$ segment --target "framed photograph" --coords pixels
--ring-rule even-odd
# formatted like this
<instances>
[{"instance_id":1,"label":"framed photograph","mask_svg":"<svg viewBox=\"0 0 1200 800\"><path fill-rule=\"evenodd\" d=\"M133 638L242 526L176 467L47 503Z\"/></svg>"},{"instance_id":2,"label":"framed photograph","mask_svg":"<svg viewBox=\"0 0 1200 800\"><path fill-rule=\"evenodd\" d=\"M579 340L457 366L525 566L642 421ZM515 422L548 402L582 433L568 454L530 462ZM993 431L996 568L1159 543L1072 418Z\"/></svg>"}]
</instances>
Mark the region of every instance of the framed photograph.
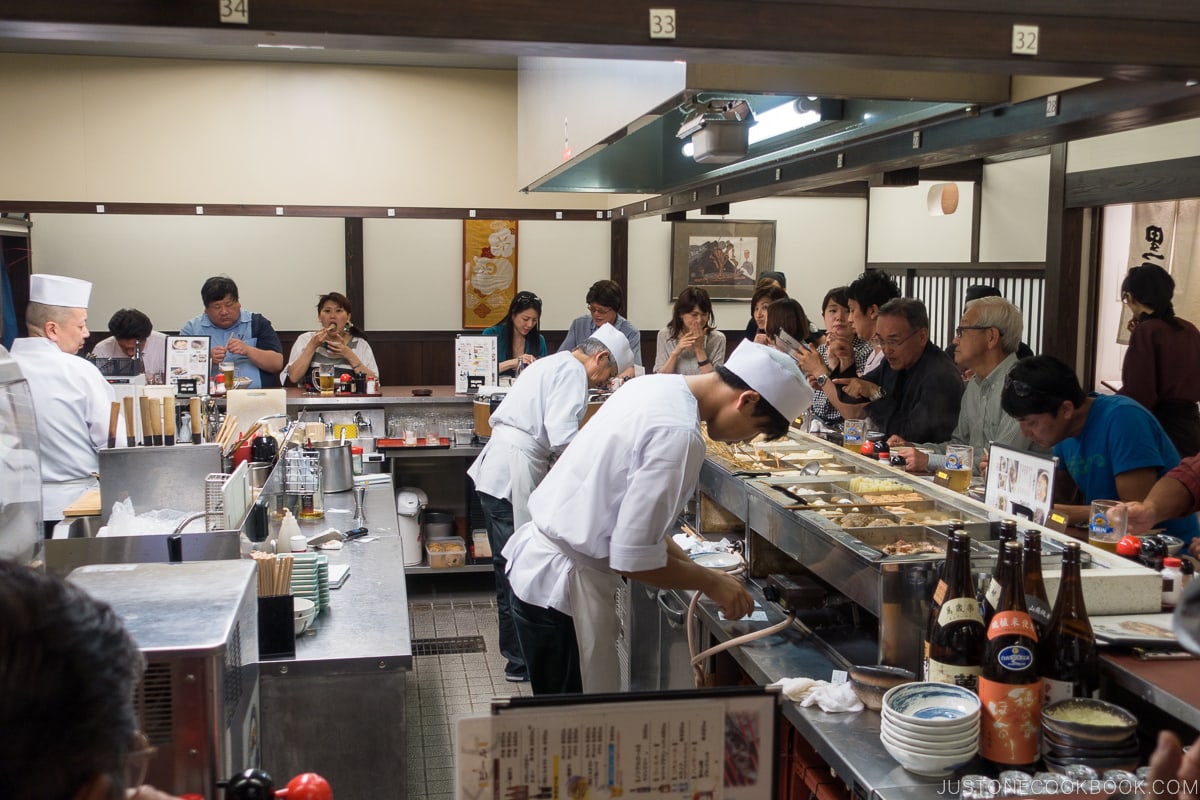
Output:
<instances>
[{"instance_id":1,"label":"framed photograph","mask_svg":"<svg viewBox=\"0 0 1200 800\"><path fill-rule=\"evenodd\" d=\"M722 220L718 221L686 221L672 223L671 298L675 299L687 286L694 285L704 288L713 300L747 300L751 298L758 275L774 268L775 221L742 221Z\"/></svg>"},{"instance_id":2,"label":"framed photograph","mask_svg":"<svg viewBox=\"0 0 1200 800\"><path fill-rule=\"evenodd\" d=\"M517 238L518 226L516 220L496 220L468 219L463 222L464 281L463 286L462 326L467 329L483 329L498 323L503 319L516 292L517 280Z\"/></svg>"}]
</instances>

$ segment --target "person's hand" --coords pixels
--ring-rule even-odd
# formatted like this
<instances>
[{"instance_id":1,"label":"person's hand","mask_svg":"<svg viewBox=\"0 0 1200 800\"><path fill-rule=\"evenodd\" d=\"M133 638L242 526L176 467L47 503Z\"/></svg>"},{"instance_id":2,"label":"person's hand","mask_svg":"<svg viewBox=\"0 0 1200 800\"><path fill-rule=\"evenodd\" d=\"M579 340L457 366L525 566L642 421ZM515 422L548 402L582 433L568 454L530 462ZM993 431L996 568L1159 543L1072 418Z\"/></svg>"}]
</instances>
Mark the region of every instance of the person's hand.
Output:
<instances>
[{"instance_id":1,"label":"person's hand","mask_svg":"<svg viewBox=\"0 0 1200 800\"><path fill-rule=\"evenodd\" d=\"M879 387L875 384L860 378L844 378L832 380L837 385L843 387L847 394L855 398L868 399L878 393Z\"/></svg>"},{"instance_id":2,"label":"person's hand","mask_svg":"<svg viewBox=\"0 0 1200 800\"><path fill-rule=\"evenodd\" d=\"M1131 534L1140 534L1154 527L1160 518L1160 512L1153 503L1137 502L1130 502L1115 507L1110 511L1115 514L1125 513L1127 518L1127 532Z\"/></svg>"},{"instance_id":3,"label":"person's hand","mask_svg":"<svg viewBox=\"0 0 1200 800\"><path fill-rule=\"evenodd\" d=\"M126 800L179 800L176 796L168 794L149 785L143 785L127 789L125 794Z\"/></svg>"},{"instance_id":4,"label":"person's hand","mask_svg":"<svg viewBox=\"0 0 1200 800\"><path fill-rule=\"evenodd\" d=\"M1196 797L1197 782L1200 778L1200 740L1193 744L1186 754L1182 752L1181 742L1175 734L1169 731L1164 730L1159 733L1156 747L1149 760L1149 773L1146 780L1146 798L1161 800L1178 798L1182 800L1191 800Z\"/></svg>"},{"instance_id":5,"label":"person's hand","mask_svg":"<svg viewBox=\"0 0 1200 800\"><path fill-rule=\"evenodd\" d=\"M231 336L226 347L227 351L236 355L246 355L249 350L249 346L243 341Z\"/></svg>"},{"instance_id":6,"label":"person's hand","mask_svg":"<svg viewBox=\"0 0 1200 800\"><path fill-rule=\"evenodd\" d=\"M853 335L848 335L846 330L840 328L837 334L831 332L827 335L828 355L831 365L836 362L841 368L853 364L854 358L852 343Z\"/></svg>"},{"instance_id":7,"label":"person's hand","mask_svg":"<svg viewBox=\"0 0 1200 800\"><path fill-rule=\"evenodd\" d=\"M531 354L526 353L519 356L518 360L522 368L526 367L532 364L537 358Z\"/></svg>"},{"instance_id":8,"label":"person's hand","mask_svg":"<svg viewBox=\"0 0 1200 800\"><path fill-rule=\"evenodd\" d=\"M989 459L989 452L985 451L978 461L978 467L981 478L982 478L986 481Z\"/></svg>"},{"instance_id":9,"label":"person's hand","mask_svg":"<svg viewBox=\"0 0 1200 800\"><path fill-rule=\"evenodd\" d=\"M772 346L769 337L764 333L760 333L762 332L756 334L753 341L758 344Z\"/></svg>"},{"instance_id":10,"label":"person's hand","mask_svg":"<svg viewBox=\"0 0 1200 800\"><path fill-rule=\"evenodd\" d=\"M692 332L688 331L681 334L677 342L674 353L678 355L695 346L697 339L696 335Z\"/></svg>"},{"instance_id":11,"label":"person's hand","mask_svg":"<svg viewBox=\"0 0 1200 800\"><path fill-rule=\"evenodd\" d=\"M793 355L797 360L801 369L807 376L811 376L813 379L817 376L828 372L826 366L820 355L815 348L808 348L794 351Z\"/></svg>"},{"instance_id":12,"label":"person's hand","mask_svg":"<svg viewBox=\"0 0 1200 800\"><path fill-rule=\"evenodd\" d=\"M211 349L211 359L214 364L218 364L225 359L227 348L223 346L216 346Z\"/></svg>"},{"instance_id":13,"label":"person's hand","mask_svg":"<svg viewBox=\"0 0 1200 800\"><path fill-rule=\"evenodd\" d=\"M910 443L905 440L900 436L894 433L893 435L889 436L887 440L888 447L903 447L910 446Z\"/></svg>"},{"instance_id":14,"label":"person's hand","mask_svg":"<svg viewBox=\"0 0 1200 800\"><path fill-rule=\"evenodd\" d=\"M928 454L912 447L902 447L893 447L891 450L892 455L899 455L903 457L905 461L905 468L907 472L916 473L928 472Z\"/></svg>"},{"instance_id":15,"label":"person's hand","mask_svg":"<svg viewBox=\"0 0 1200 800\"><path fill-rule=\"evenodd\" d=\"M749 614L753 610L754 601L741 580L726 573L714 571L712 575L713 581L711 586L702 592L716 602L722 614L728 619L739 619Z\"/></svg>"}]
</instances>

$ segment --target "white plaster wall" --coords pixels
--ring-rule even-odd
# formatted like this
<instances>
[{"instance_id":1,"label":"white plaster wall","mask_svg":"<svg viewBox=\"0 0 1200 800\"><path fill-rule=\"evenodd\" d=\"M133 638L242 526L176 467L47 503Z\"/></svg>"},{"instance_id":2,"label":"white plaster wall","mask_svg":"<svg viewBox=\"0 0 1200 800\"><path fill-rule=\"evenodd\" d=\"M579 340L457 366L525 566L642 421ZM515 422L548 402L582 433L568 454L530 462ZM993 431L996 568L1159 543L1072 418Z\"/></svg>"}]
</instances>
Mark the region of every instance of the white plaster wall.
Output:
<instances>
[{"instance_id":1,"label":"white plaster wall","mask_svg":"<svg viewBox=\"0 0 1200 800\"><path fill-rule=\"evenodd\" d=\"M957 213L946 216L930 216L927 205L928 192L934 182L921 181L917 186L876 188L870 189L869 236L866 259L870 262L940 263L969 261L971 253L971 216L974 188L972 183L958 182L960 197Z\"/></svg>"},{"instance_id":2,"label":"white plaster wall","mask_svg":"<svg viewBox=\"0 0 1200 800\"><path fill-rule=\"evenodd\" d=\"M1039 262L1045 260L1047 226L1050 159L1049 155L989 164L983 166L980 231L980 262Z\"/></svg>"},{"instance_id":3,"label":"white plaster wall","mask_svg":"<svg viewBox=\"0 0 1200 800\"><path fill-rule=\"evenodd\" d=\"M1090 138L1071 142L1068 147L1067 172L1076 172L1196 156L1200 153L1200 118Z\"/></svg>"}]
</instances>

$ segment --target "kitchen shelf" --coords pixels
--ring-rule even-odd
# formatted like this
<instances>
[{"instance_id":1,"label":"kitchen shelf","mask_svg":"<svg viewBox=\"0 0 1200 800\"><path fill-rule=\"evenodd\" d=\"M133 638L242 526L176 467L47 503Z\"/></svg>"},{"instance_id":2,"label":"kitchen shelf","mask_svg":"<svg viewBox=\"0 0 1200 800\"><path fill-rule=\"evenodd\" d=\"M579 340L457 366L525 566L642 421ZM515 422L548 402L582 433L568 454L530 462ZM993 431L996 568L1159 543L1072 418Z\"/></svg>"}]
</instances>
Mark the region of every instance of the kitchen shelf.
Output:
<instances>
[{"instance_id":1,"label":"kitchen shelf","mask_svg":"<svg viewBox=\"0 0 1200 800\"><path fill-rule=\"evenodd\" d=\"M466 564L460 567L449 567L433 568L425 561L418 565L404 567L405 575L420 575L493 572L493 565L490 559L484 560L476 559L473 563Z\"/></svg>"},{"instance_id":2,"label":"kitchen shelf","mask_svg":"<svg viewBox=\"0 0 1200 800\"><path fill-rule=\"evenodd\" d=\"M420 458L467 458L476 456L483 450L482 446L477 445L449 446L447 447L426 447L390 448L379 450L389 459Z\"/></svg>"}]
</instances>

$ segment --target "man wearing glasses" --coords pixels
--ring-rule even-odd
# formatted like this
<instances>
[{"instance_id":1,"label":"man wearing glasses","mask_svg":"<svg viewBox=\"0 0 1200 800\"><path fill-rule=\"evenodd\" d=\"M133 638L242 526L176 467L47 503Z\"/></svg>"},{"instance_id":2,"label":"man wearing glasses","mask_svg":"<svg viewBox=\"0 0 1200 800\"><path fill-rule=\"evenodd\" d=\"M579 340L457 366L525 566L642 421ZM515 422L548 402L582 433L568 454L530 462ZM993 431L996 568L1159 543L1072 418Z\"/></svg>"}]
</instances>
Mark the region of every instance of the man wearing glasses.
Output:
<instances>
[{"instance_id":1,"label":"man wearing glasses","mask_svg":"<svg viewBox=\"0 0 1200 800\"><path fill-rule=\"evenodd\" d=\"M937 442L949 440L958 422L963 385L958 369L950 358L929 340L928 313L922 301L910 298L895 298L884 304L878 311L875 337L871 343L883 352L884 362L858 379L850 369L834 376L833 383L839 387L839 409L847 419L871 418L875 430L911 442Z\"/></svg>"},{"instance_id":2,"label":"man wearing glasses","mask_svg":"<svg viewBox=\"0 0 1200 800\"><path fill-rule=\"evenodd\" d=\"M1001 392L1006 377L1017 362L1023 324L1021 311L1002 297L987 296L967 303L955 333L954 361L961 370L969 370L973 373L964 390L957 424L948 441L922 444L923 448L939 451L931 453L915 448L898 436L891 436L892 453L904 456L908 472L936 471L946 466L946 445L971 445L981 456L995 442L1019 449L1028 449L1029 441L1021 434L1019 424L1001 409ZM975 473L979 472L979 459L974 464Z\"/></svg>"},{"instance_id":3,"label":"man wearing glasses","mask_svg":"<svg viewBox=\"0 0 1200 800\"><path fill-rule=\"evenodd\" d=\"M593 335L598 328L605 324L610 324L626 337L633 353L635 367L642 367L641 340L640 331L618 313L624 301L621 287L616 282L609 280L601 280L594 283L587 292L586 299L588 314L575 318L557 352L563 352L572 350L585 340ZM630 377L636 373L631 366L628 370L623 370L621 377Z\"/></svg>"},{"instance_id":4,"label":"man wearing glasses","mask_svg":"<svg viewBox=\"0 0 1200 800\"><path fill-rule=\"evenodd\" d=\"M0 681L0 783L5 798L99 800L170 800L169 796L142 784L153 751L139 731L133 697L145 665L142 655L113 610L68 582L12 562L0 560Z\"/></svg>"},{"instance_id":5,"label":"man wearing glasses","mask_svg":"<svg viewBox=\"0 0 1200 800\"><path fill-rule=\"evenodd\" d=\"M1066 471L1082 495L1083 504L1056 504L1053 509L1065 515L1071 525L1086 526L1090 515L1090 503L1100 499L1143 502L1158 479L1180 463L1180 456L1159 422L1139 403L1125 396L1085 394L1071 368L1056 358L1044 355L1018 361L1007 376L1002 393L1002 408L1019 422L1022 434L1041 447L1052 448L1060 463L1055 495L1067 481L1061 472ZM1200 531L1195 515L1163 521L1165 532L1189 543Z\"/></svg>"}]
</instances>

